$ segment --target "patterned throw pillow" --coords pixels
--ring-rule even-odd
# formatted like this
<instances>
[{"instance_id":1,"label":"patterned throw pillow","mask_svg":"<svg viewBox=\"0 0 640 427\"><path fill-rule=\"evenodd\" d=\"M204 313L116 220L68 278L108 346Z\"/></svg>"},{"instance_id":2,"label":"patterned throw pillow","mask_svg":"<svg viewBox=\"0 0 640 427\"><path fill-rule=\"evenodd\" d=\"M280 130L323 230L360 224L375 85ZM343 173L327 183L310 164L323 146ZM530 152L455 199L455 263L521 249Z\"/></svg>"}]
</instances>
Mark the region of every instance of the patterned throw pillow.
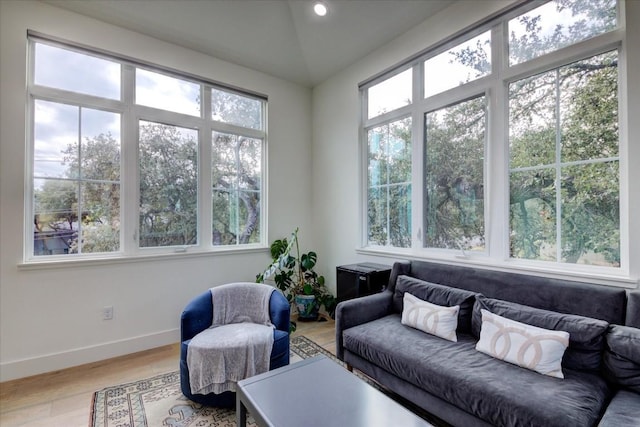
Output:
<instances>
[{"instance_id":1,"label":"patterned throw pillow","mask_svg":"<svg viewBox=\"0 0 640 427\"><path fill-rule=\"evenodd\" d=\"M401 322L403 324L422 331L445 339L450 341L457 342L456 330L458 318L459 306L445 307L433 304L422 300L405 291L403 299L403 308Z\"/></svg>"},{"instance_id":2,"label":"patterned throw pillow","mask_svg":"<svg viewBox=\"0 0 640 427\"><path fill-rule=\"evenodd\" d=\"M546 375L558 378L564 379L561 367L563 355L569 343L569 333L564 331L554 331L536 327L502 317L482 309L482 321L479 341L476 345L476 350L491 356Z\"/></svg>"},{"instance_id":3,"label":"patterned throw pillow","mask_svg":"<svg viewBox=\"0 0 640 427\"><path fill-rule=\"evenodd\" d=\"M478 294L474 292L445 285L428 282L412 277L404 275L399 275L396 281L396 286L393 298L393 307L395 312L401 313L403 308L403 295L407 292L420 299L440 306L447 307L460 306L458 314L458 323L457 332L469 333L471 330L471 322L474 303Z\"/></svg>"}]
</instances>

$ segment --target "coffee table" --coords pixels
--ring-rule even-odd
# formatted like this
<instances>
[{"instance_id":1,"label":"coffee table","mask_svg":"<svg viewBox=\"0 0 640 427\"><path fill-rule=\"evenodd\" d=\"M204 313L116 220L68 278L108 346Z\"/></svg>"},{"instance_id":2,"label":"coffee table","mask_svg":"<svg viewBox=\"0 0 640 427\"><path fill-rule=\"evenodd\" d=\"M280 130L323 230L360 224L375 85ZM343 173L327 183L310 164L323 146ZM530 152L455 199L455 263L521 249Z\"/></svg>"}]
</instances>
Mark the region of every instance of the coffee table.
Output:
<instances>
[{"instance_id":1,"label":"coffee table","mask_svg":"<svg viewBox=\"0 0 640 427\"><path fill-rule=\"evenodd\" d=\"M236 414L238 427L246 427L247 410L260 427L387 427L393 426L412 427L433 426L325 356L318 356L239 381L236 396L237 407Z\"/></svg>"}]
</instances>

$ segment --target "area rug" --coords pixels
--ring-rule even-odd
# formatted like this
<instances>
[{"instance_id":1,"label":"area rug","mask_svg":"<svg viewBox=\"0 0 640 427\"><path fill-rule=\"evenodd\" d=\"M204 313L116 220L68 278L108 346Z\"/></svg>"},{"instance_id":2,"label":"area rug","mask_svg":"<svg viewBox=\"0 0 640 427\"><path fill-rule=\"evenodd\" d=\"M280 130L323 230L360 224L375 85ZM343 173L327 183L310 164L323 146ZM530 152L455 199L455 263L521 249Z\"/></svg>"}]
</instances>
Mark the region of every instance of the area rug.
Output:
<instances>
[{"instance_id":1,"label":"area rug","mask_svg":"<svg viewBox=\"0 0 640 427\"><path fill-rule=\"evenodd\" d=\"M200 405L185 398L180 391L180 373L176 371L134 382L110 387L96 392L93 397L89 427L232 427L236 426L234 408L228 409L213 408ZM299 336L291 338L291 363L322 354L341 364L332 354L304 336ZM253 419L249 418L248 426L255 427Z\"/></svg>"}]
</instances>

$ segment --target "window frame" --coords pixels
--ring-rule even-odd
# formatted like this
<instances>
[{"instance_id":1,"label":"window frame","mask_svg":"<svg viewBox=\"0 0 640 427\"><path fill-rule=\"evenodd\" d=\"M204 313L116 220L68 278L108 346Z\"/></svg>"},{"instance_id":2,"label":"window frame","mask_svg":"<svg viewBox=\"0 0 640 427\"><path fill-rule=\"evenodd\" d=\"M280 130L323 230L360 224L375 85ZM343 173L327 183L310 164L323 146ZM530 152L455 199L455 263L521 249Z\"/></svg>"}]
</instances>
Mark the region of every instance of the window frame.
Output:
<instances>
[{"instance_id":1,"label":"window frame","mask_svg":"<svg viewBox=\"0 0 640 427\"><path fill-rule=\"evenodd\" d=\"M266 95L241 89L175 70L121 56L64 40L29 31L27 35L28 47L27 92L27 140L25 177L23 266L77 263L97 263L153 257L180 256L191 254L231 253L249 251L259 251L267 247L267 121L268 99ZM35 100L41 100L68 104L73 106L103 110L120 114L120 243L118 251L84 254L35 255L33 233ZM194 129L198 132L197 159L197 244L187 246L141 247L139 243L139 204L140 200L139 147L139 121L147 121ZM259 221L260 237L259 243L225 245L213 245L212 236L211 172L212 132L222 132L261 140ZM44 44L120 63L120 100L114 100L35 84L35 44ZM136 68L143 69L198 84L200 88L200 117L135 104ZM238 125L215 121L211 116L211 88L219 89L259 101L261 105L261 129L246 128Z\"/></svg>"},{"instance_id":2,"label":"window frame","mask_svg":"<svg viewBox=\"0 0 640 427\"><path fill-rule=\"evenodd\" d=\"M625 28L624 1L617 0L617 26L612 30L515 65L508 65L508 21L545 3L541 1L519 3L461 31L433 46L359 84L362 108L360 132L361 164L363 169L361 191L366 191L367 146L366 135L371 128L390 122L402 115L411 114L413 118L412 143L413 151L412 174L412 248L403 248L367 245L367 211L366 198L362 198L360 217L362 234L357 252L361 254L447 262L463 265L500 268L512 271L543 273L562 277L600 279L605 283L615 283L622 286L632 286L634 282L629 276L629 185L626 124L626 102L627 80L625 61ZM509 247L509 122L508 85L514 81L616 49L619 58L618 75L618 88L620 237L620 267L596 266L511 258ZM480 95L487 96L487 124L485 146L485 252L476 252L422 247L424 197L422 188L424 168L423 159L424 140L423 117L427 112ZM423 76L423 62L487 30L491 30L492 46L491 54L492 72L488 75L424 99ZM407 68L414 67L413 104L371 119L367 118L367 92L370 87Z\"/></svg>"}]
</instances>

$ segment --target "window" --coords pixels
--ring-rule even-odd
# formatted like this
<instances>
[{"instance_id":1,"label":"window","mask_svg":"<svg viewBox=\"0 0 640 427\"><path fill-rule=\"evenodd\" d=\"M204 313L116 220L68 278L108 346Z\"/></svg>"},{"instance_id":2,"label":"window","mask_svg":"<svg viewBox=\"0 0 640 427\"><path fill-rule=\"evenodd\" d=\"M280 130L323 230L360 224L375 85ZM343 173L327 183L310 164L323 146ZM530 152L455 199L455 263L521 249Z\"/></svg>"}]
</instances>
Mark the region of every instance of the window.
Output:
<instances>
[{"instance_id":1,"label":"window","mask_svg":"<svg viewBox=\"0 0 640 427\"><path fill-rule=\"evenodd\" d=\"M219 89L213 88L211 90L212 119L224 123L228 123L253 129L263 129L262 101Z\"/></svg>"},{"instance_id":2,"label":"window","mask_svg":"<svg viewBox=\"0 0 640 427\"><path fill-rule=\"evenodd\" d=\"M509 94L510 128L510 202L511 256L515 258L538 259L571 263L594 263L617 266L620 262L620 230L617 89L617 52L611 52L566 65L550 71L511 83Z\"/></svg>"},{"instance_id":3,"label":"window","mask_svg":"<svg viewBox=\"0 0 640 427\"><path fill-rule=\"evenodd\" d=\"M368 92L368 118L375 117L412 103L412 83L413 69L408 69L370 88Z\"/></svg>"},{"instance_id":4,"label":"window","mask_svg":"<svg viewBox=\"0 0 640 427\"><path fill-rule=\"evenodd\" d=\"M424 61L424 79L425 97L429 97L464 84L491 73L491 33L488 31Z\"/></svg>"},{"instance_id":5,"label":"window","mask_svg":"<svg viewBox=\"0 0 640 427\"><path fill-rule=\"evenodd\" d=\"M120 208L120 114L78 106L40 100L35 100L34 105L33 193L34 215L34 255L73 254L100 252L113 252L119 250Z\"/></svg>"},{"instance_id":6,"label":"window","mask_svg":"<svg viewBox=\"0 0 640 427\"><path fill-rule=\"evenodd\" d=\"M139 188L140 200L139 213L140 247L177 246L196 245L198 241L197 227L198 219L198 205L197 201L198 175L197 147L198 135L197 130L140 120L139 125Z\"/></svg>"},{"instance_id":7,"label":"window","mask_svg":"<svg viewBox=\"0 0 640 427\"><path fill-rule=\"evenodd\" d=\"M200 117L200 84L173 77L143 69L136 68L136 82L135 95L137 104L179 113Z\"/></svg>"},{"instance_id":8,"label":"window","mask_svg":"<svg viewBox=\"0 0 640 427\"><path fill-rule=\"evenodd\" d=\"M511 66L533 59L542 55L615 29L616 25L616 0L597 0L581 1L577 0L563 1L556 0L520 15L508 21L509 45L509 62Z\"/></svg>"},{"instance_id":9,"label":"window","mask_svg":"<svg viewBox=\"0 0 640 427\"><path fill-rule=\"evenodd\" d=\"M580 272L592 266L616 271L624 258L620 235L626 212L621 211L621 179L619 94L621 77L617 66L622 48L623 30L618 27L618 6L615 0L560 0L524 4L505 11L502 15L413 59L409 65L360 85L366 108L363 115L367 167L364 246L372 250L438 258L482 256L499 263L553 262L554 268Z\"/></svg>"},{"instance_id":10,"label":"window","mask_svg":"<svg viewBox=\"0 0 640 427\"><path fill-rule=\"evenodd\" d=\"M484 96L430 112L425 114L425 218L425 246L434 248L484 250L484 161L486 109Z\"/></svg>"},{"instance_id":11,"label":"window","mask_svg":"<svg viewBox=\"0 0 640 427\"><path fill-rule=\"evenodd\" d=\"M260 241L261 233L258 227L260 214L262 144L259 139L245 137L238 135L214 132L212 138L213 143L212 152L212 178L213 218L213 245L222 245L256 243Z\"/></svg>"},{"instance_id":12,"label":"window","mask_svg":"<svg viewBox=\"0 0 640 427\"><path fill-rule=\"evenodd\" d=\"M30 203L27 207L30 227L26 230L25 257L26 261L76 257L117 256L134 256L139 254L264 245L263 185L266 102L263 98L150 67L141 67L116 58L49 41L38 37L30 37L33 62L29 76L29 107L31 111Z\"/></svg>"},{"instance_id":13,"label":"window","mask_svg":"<svg viewBox=\"0 0 640 427\"><path fill-rule=\"evenodd\" d=\"M400 247L410 247L411 225L411 121L409 117L371 129L368 135L369 168L368 173L368 239L371 244L388 245Z\"/></svg>"}]
</instances>

